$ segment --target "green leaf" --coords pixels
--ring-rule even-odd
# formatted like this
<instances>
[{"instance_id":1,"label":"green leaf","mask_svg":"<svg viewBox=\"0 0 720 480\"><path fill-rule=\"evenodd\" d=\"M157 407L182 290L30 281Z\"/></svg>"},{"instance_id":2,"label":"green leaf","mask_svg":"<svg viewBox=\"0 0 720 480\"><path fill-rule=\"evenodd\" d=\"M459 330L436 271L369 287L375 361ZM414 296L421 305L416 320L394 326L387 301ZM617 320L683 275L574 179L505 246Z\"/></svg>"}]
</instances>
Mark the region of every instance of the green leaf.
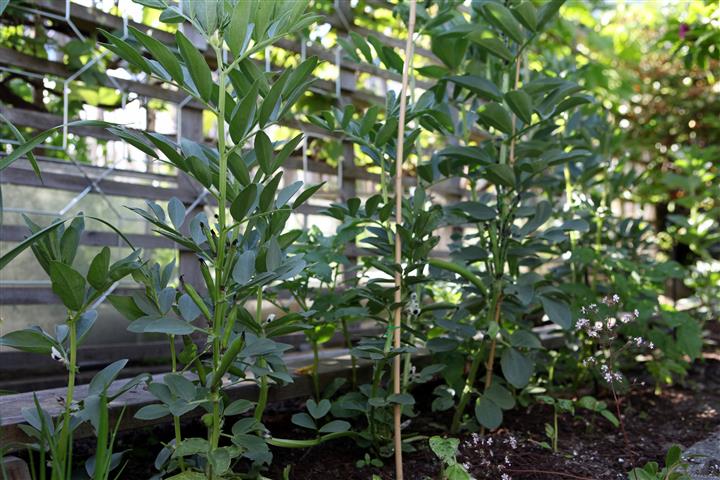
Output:
<instances>
[{"instance_id":1,"label":"green leaf","mask_svg":"<svg viewBox=\"0 0 720 480\"><path fill-rule=\"evenodd\" d=\"M31 154L32 150L43 142L52 134L56 131L62 128L62 124L40 133L21 145L14 148L12 152L8 155L0 158L0 172L13 163L19 158L25 155ZM67 127L82 126L110 127L114 124L96 120L81 120L67 123Z\"/></svg>"},{"instance_id":2,"label":"green leaf","mask_svg":"<svg viewBox=\"0 0 720 480\"><path fill-rule=\"evenodd\" d=\"M167 478L167 480L207 480L207 476L202 473L190 471L186 471ZM239 3L244 3L243 1Z\"/></svg>"},{"instance_id":3,"label":"green leaf","mask_svg":"<svg viewBox=\"0 0 720 480\"><path fill-rule=\"evenodd\" d=\"M302 187L303 183L302 181L296 181L280 190L277 195L275 208L280 208L284 207L289 201L299 190Z\"/></svg>"},{"instance_id":4,"label":"green leaf","mask_svg":"<svg viewBox=\"0 0 720 480\"><path fill-rule=\"evenodd\" d=\"M447 466L443 473L447 480L472 480L472 478L462 465L456 463Z\"/></svg>"},{"instance_id":5,"label":"green leaf","mask_svg":"<svg viewBox=\"0 0 720 480\"><path fill-rule=\"evenodd\" d=\"M470 37L473 42L477 44L480 48L501 59L508 62L512 61L514 57L513 53L507 48L503 42L496 38L479 38L475 39L472 35Z\"/></svg>"},{"instance_id":6,"label":"green leaf","mask_svg":"<svg viewBox=\"0 0 720 480\"><path fill-rule=\"evenodd\" d=\"M515 400L510 391L495 382L484 392L484 396L491 400L495 404L504 410L508 410L514 408L515 404Z\"/></svg>"},{"instance_id":7,"label":"green leaf","mask_svg":"<svg viewBox=\"0 0 720 480\"><path fill-rule=\"evenodd\" d=\"M510 9L515 17L524 27L533 32L537 31L537 26L538 20L537 15L537 11L532 2L528 0L526 0Z\"/></svg>"},{"instance_id":8,"label":"green leaf","mask_svg":"<svg viewBox=\"0 0 720 480\"><path fill-rule=\"evenodd\" d=\"M496 102L490 102L485 105L483 110L479 111L478 114L481 121L486 125L494 128L504 133L511 134L513 129L511 116L503 106Z\"/></svg>"},{"instance_id":9,"label":"green leaf","mask_svg":"<svg viewBox=\"0 0 720 480\"><path fill-rule=\"evenodd\" d=\"M281 100L281 95L283 91L285 83L290 74L290 70L286 70L276 82L265 97L261 105L258 116L258 121L261 128L266 126L268 122L273 116L274 112L279 112L279 108Z\"/></svg>"},{"instance_id":10,"label":"green leaf","mask_svg":"<svg viewBox=\"0 0 720 480\"><path fill-rule=\"evenodd\" d=\"M210 101L213 90L213 83L211 71L203 56L195 46L179 30L176 34L176 39L181 55L184 59L196 88L202 99L206 101ZM220 91L224 92L224 85L220 85Z\"/></svg>"},{"instance_id":11,"label":"green leaf","mask_svg":"<svg viewBox=\"0 0 720 480\"><path fill-rule=\"evenodd\" d=\"M681 448L677 445L673 444L668 451L666 455L665 462L665 468L671 468L681 462L682 454Z\"/></svg>"},{"instance_id":12,"label":"green leaf","mask_svg":"<svg viewBox=\"0 0 720 480\"><path fill-rule=\"evenodd\" d=\"M316 430L317 428L315 422L311 416L304 412L300 412L302 413L297 413L292 415L291 420L292 423L301 427L306 428L312 430Z\"/></svg>"},{"instance_id":13,"label":"green leaf","mask_svg":"<svg viewBox=\"0 0 720 480\"><path fill-rule=\"evenodd\" d=\"M256 80L238 104L231 119L229 127L229 133L231 137L236 143L240 143L244 141L245 137L250 131L255 121L255 117L257 110L257 101L259 89L259 84Z\"/></svg>"},{"instance_id":14,"label":"green leaf","mask_svg":"<svg viewBox=\"0 0 720 480\"><path fill-rule=\"evenodd\" d=\"M528 330L517 330L510 336L510 340L511 344L515 347L519 347L533 349L542 349L542 344L540 340L536 334Z\"/></svg>"},{"instance_id":15,"label":"green leaf","mask_svg":"<svg viewBox=\"0 0 720 480\"><path fill-rule=\"evenodd\" d=\"M477 401L474 409L476 418L481 425L491 430L496 429L502 423L503 415L501 408L489 399L485 397L480 397Z\"/></svg>"},{"instance_id":16,"label":"green leaf","mask_svg":"<svg viewBox=\"0 0 720 480\"><path fill-rule=\"evenodd\" d=\"M429 439L429 445L434 454L445 463L448 464L455 462L457 453L459 448L459 440L455 438L445 438L438 436L434 436Z\"/></svg>"},{"instance_id":17,"label":"green leaf","mask_svg":"<svg viewBox=\"0 0 720 480\"><path fill-rule=\"evenodd\" d=\"M506 348L501 357L501 367L504 377L509 383L517 388L522 388L527 385L533 373L534 368L532 360L513 348Z\"/></svg>"},{"instance_id":18,"label":"green leaf","mask_svg":"<svg viewBox=\"0 0 720 480\"><path fill-rule=\"evenodd\" d=\"M194 400L196 396L196 389L195 385L181 374L177 373L169 373L164 376L164 381L174 395L181 398L187 402L190 402Z\"/></svg>"},{"instance_id":19,"label":"green leaf","mask_svg":"<svg viewBox=\"0 0 720 480\"><path fill-rule=\"evenodd\" d=\"M52 348L58 346L57 342L48 335L43 332L39 327L33 327L31 328L12 332L0 337L0 346L4 346L27 352L50 355Z\"/></svg>"},{"instance_id":20,"label":"green leaf","mask_svg":"<svg viewBox=\"0 0 720 480\"><path fill-rule=\"evenodd\" d=\"M523 43L524 39L522 28L511 12L502 4L491 2L483 4L482 10L489 22L501 30L513 40L519 44Z\"/></svg>"},{"instance_id":21,"label":"green leaf","mask_svg":"<svg viewBox=\"0 0 720 480\"><path fill-rule=\"evenodd\" d=\"M102 291L108 283L108 275L111 253L109 247L104 247L93 259L89 268L87 276L88 283L94 288L99 291Z\"/></svg>"},{"instance_id":22,"label":"green leaf","mask_svg":"<svg viewBox=\"0 0 720 480\"><path fill-rule=\"evenodd\" d=\"M137 305L132 297L128 296L113 295L109 295L108 300L114 308L128 320L133 321L146 315Z\"/></svg>"},{"instance_id":23,"label":"green leaf","mask_svg":"<svg viewBox=\"0 0 720 480\"><path fill-rule=\"evenodd\" d=\"M273 149L272 144L268 136L262 131L261 131L256 134L255 138L254 147L257 161L260 168L266 175L270 175L274 172L273 168Z\"/></svg>"},{"instance_id":24,"label":"green leaf","mask_svg":"<svg viewBox=\"0 0 720 480\"><path fill-rule=\"evenodd\" d=\"M185 220L186 210L182 202L176 197L172 197L168 204L168 214L175 228L179 230L182 226Z\"/></svg>"},{"instance_id":25,"label":"green leaf","mask_svg":"<svg viewBox=\"0 0 720 480\"><path fill-rule=\"evenodd\" d=\"M129 29L133 35L151 54L162 66L173 80L178 83L183 84L183 73L181 65L176 56L162 43L131 26Z\"/></svg>"},{"instance_id":26,"label":"green leaf","mask_svg":"<svg viewBox=\"0 0 720 480\"><path fill-rule=\"evenodd\" d=\"M160 404L156 404L152 405L148 405L143 407L135 413L135 418L142 420L153 420L164 417L170 415L170 412L167 406Z\"/></svg>"},{"instance_id":27,"label":"green leaf","mask_svg":"<svg viewBox=\"0 0 720 480\"><path fill-rule=\"evenodd\" d=\"M532 116L533 110L532 97L523 90L514 90L516 91L511 91L505 94L505 101L510 108L526 125L530 125L532 122Z\"/></svg>"},{"instance_id":28,"label":"green leaf","mask_svg":"<svg viewBox=\"0 0 720 480\"><path fill-rule=\"evenodd\" d=\"M8 127L12 132L15 137L21 146L27 142L24 136L4 115L0 114L0 118ZM36 176L42 180L41 173L34 154L29 150L26 155ZM1 1L0 3L0 15L2 12ZM2 217L0 216L0 225L2 222ZM0 170L10 165L8 164L3 167ZM5 6L10 1L6 0ZM0 210L0 215L2 215L2 213Z\"/></svg>"},{"instance_id":29,"label":"green leaf","mask_svg":"<svg viewBox=\"0 0 720 480\"><path fill-rule=\"evenodd\" d=\"M236 57L243 54L251 37L254 25L249 23L252 16L252 12L253 2L249 1L238 1L235 5L228 25L225 32L225 40L230 50Z\"/></svg>"},{"instance_id":30,"label":"green leaf","mask_svg":"<svg viewBox=\"0 0 720 480\"><path fill-rule=\"evenodd\" d=\"M266 184L260 194L259 203L259 208L261 212L267 212L271 210L274 205L274 201L277 188L282 177L284 172L280 171Z\"/></svg>"},{"instance_id":31,"label":"green leaf","mask_svg":"<svg viewBox=\"0 0 720 480\"><path fill-rule=\"evenodd\" d=\"M100 33L108 39L111 42L107 44L102 44L109 50L116 54L120 58L139 68L144 72L149 74L152 70L147 60L143 57L138 49L120 38L101 29L99 29Z\"/></svg>"},{"instance_id":32,"label":"green leaf","mask_svg":"<svg viewBox=\"0 0 720 480\"><path fill-rule=\"evenodd\" d=\"M144 333L162 333L168 335L187 335L194 332L195 328L192 325L185 321L180 319L169 317L161 317L161 318L154 320L145 326L143 330Z\"/></svg>"},{"instance_id":33,"label":"green leaf","mask_svg":"<svg viewBox=\"0 0 720 480\"><path fill-rule=\"evenodd\" d=\"M169 7L164 9L160 15L159 20L164 23L169 24L174 24L181 23L187 20L187 19L178 8L174 7Z\"/></svg>"},{"instance_id":34,"label":"green leaf","mask_svg":"<svg viewBox=\"0 0 720 480\"><path fill-rule=\"evenodd\" d=\"M330 411L331 405L330 401L326 399L321 400L319 403L312 399L311 399L306 402L306 407L311 416L316 419L319 419L323 417Z\"/></svg>"},{"instance_id":35,"label":"green leaf","mask_svg":"<svg viewBox=\"0 0 720 480\"><path fill-rule=\"evenodd\" d=\"M84 277L78 272L72 268L58 261L52 261L50 264L50 277L52 284L52 289L55 294L59 296L63 303L69 310L78 311L82 308L84 303L86 282Z\"/></svg>"},{"instance_id":36,"label":"green leaf","mask_svg":"<svg viewBox=\"0 0 720 480\"><path fill-rule=\"evenodd\" d=\"M223 413L227 416L238 415L242 414L250 410L254 407L254 403L248 400L244 399L240 399L233 402L225 408Z\"/></svg>"},{"instance_id":37,"label":"green leaf","mask_svg":"<svg viewBox=\"0 0 720 480\"><path fill-rule=\"evenodd\" d=\"M88 395L98 395L108 391L107 389L127 363L128 359L121 359L109 365L96 374L91 381L88 388Z\"/></svg>"},{"instance_id":38,"label":"green leaf","mask_svg":"<svg viewBox=\"0 0 720 480\"><path fill-rule=\"evenodd\" d=\"M551 0L545 3L544 3L539 12L538 20L536 28L538 30L542 30L544 27L557 13L562 5L565 3L565 0Z\"/></svg>"},{"instance_id":39,"label":"green leaf","mask_svg":"<svg viewBox=\"0 0 720 480\"><path fill-rule=\"evenodd\" d=\"M251 250L247 250L240 255L233 269L232 276L235 281L242 286L248 283L251 279L255 272L255 265L256 257L255 252Z\"/></svg>"},{"instance_id":40,"label":"green leaf","mask_svg":"<svg viewBox=\"0 0 720 480\"><path fill-rule=\"evenodd\" d=\"M319 430L320 433L337 433L349 431L351 427L350 423L346 421L340 420L334 420L322 426Z\"/></svg>"},{"instance_id":41,"label":"green leaf","mask_svg":"<svg viewBox=\"0 0 720 480\"><path fill-rule=\"evenodd\" d=\"M0 258L0 271L23 251L59 227L65 222L62 221L58 221L42 229L37 231L11 249Z\"/></svg>"},{"instance_id":42,"label":"green leaf","mask_svg":"<svg viewBox=\"0 0 720 480\"><path fill-rule=\"evenodd\" d=\"M686 318L685 320L676 330L677 345L679 349L693 359L697 358L701 355L703 343L702 334L702 328L698 322L691 318Z\"/></svg>"},{"instance_id":43,"label":"green leaf","mask_svg":"<svg viewBox=\"0 0 720 480\"><path fill-rule=\"evenodd\" d=\"M486 166L486 177L494 183L508 187L514 187L515 183L515 175L512 167L506 164L491 164Z\"/></svg>"},{"instance_id":44,"label":"green leaf","mask_svg":"<svg viewBox=\"0 0 720 480\"><path fill-rule=\"evenodd\" d=\"M257 184L251 183L240 192L232 203L230 209L230 213L237 222L243 221L248 213L256 203L257 195Z\"/></svg>"},{"instance_id":45,"label":"green leaf","mask_svg":"<svg viewBox=\"0 0 720 480\"><path fill-rule=\"evenodd\" d=\"M283 256L282 252L279 245L276 237L271 237L267 244L266 261L266 267L267 271L271 272L276 270L282 264Z\"/></svg>"},{"instance_id":46,"label":"green leaf","mask_svg":"<svg viewBox=\"0 0 720 480\"><path fill-rule=\"evenodd\" d=\"M568 305L564 302L547 297L541 294L540 299L544 310L550 320L565 329L570 329L572 322L572 315Z\"/></svg>"},{"instance_id":47,"label":"green leaf","mask_svg":"<svg viewBox=\"0 0 720 480\"><path fill-rule=\"evenodd\" d=\"M389 117L385 122L376 135L374 144L378 147L383 147L393 136L397 131L398 121L397 117Z\"/></svg>"},{"instance_id":48,"label":"green leaf","mask_svg":"<svg viewBox=\"0 0 720 480\"><path fill-rule=\"evenodd\" d=\"M221 476L227 472L230 467L231 459L228 447L220 447L222 448L217 448L211 451L209 455L209 459L213 469L213 472Z\"/></svg>"},{"instance_id":49,"label":"green leaf","mask_svg":"<svg viewBox=\"0 0 720 480\"><path fill-rule=\"evenodd\" d=\"M454 210L459 210L475 221L484 221L491 220L497 217L497 213L494 208L492 208L483 203L476 201L468 201L464 202L460 202L450 207Z\"/></svg>"},{"instance_id":50,"label":"green leaf","mask_svg":"<svg viewBox=\"0 0 720 480\"><path fill-rule=\"evenodd\" d=\"M405 393L403 394L392 394L387 397L387 401L390 403L394 403L402 405L415 405L415 399L411 394Z\"/></svg>"},{"instance_id":51,"label":"green leaf","mask_svg":"<svg viewBox=\"0 0 720 480\"><path fill-rule=\"evenodd\" d=\"M449 78L450 81L469 90L482 99L498 101L502 98L502 94L499 88L492 82L486 78L475 75L465 75L461 76L453 76Z\"/></svg>"},{"instance_id":52,"label":"green leaf","mask_svg":"<svg viewBox=\"0 0 720 480\"><path fill-rule=\"evenodd\" d=\"M617 428L619 427L620 423L617 417L610 411L606 409L600 411L600 414L610 422L613 426Z\"/></svg>"},{"instance_id":53,"label":"green leaf","mask_svg":"<svg viewBox=\"0 0 720 480\"><path fill-rule=\"evenodd\" d=\"M292 209L296 209L304 203L318 190L326 183L322 181L322 183L314 185L304 190L295 200L292 205Z\"/></svg>"}]
</instances>

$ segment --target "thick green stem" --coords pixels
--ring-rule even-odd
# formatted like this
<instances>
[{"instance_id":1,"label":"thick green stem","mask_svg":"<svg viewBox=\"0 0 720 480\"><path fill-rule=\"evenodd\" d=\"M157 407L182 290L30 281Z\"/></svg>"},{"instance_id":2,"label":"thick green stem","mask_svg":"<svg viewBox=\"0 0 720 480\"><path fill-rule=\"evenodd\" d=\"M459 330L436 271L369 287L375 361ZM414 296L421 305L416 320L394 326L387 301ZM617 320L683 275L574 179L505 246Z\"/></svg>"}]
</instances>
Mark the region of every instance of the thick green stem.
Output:
<instances>
[{"instance_id":1,"label":"thick green stem","mask_svg":"<svg viewBox=\"0 0 720 480\"><path fill-rule=\"evenodd\" d=\"M451 433L457 433L459 429L465 409L471 397L479 368L482 362L483 354L482 348L478 348L474 355L463 391L457 408L455 412L451 426ZM491 380L495 353L496 341L493 337L488 355L488 359L485 389L489 387ZM502 293L498 293L488 312L489 320L496 324L499 320L499 315Z\"/></svg>"},{"instance_id":2,"label":"thick green stem","mask_svg":"<svg viewBox=\"0 0 720 480\"><path fill-rule=\"evenodd\" d=\"M552 444L553 452L557 453L558 451L558 438L559 434L558 429L558 415L557 408L554 409L553 428L553 433Z\"/></svg>"},{"instance_id":3,"label":"thick green stem","mask_svg":"<svg viewBox=\"0 0 720 480\"><path fill-rule=\"evenodd\" d=\"M461 265L448 261L435 258L431 258L427 260L431 266L453 272L459 275L471 283L480 290L483 295L487 298L488 291L486 286L480 278L465 267Z\"/></svg>"},{"instance_id":4,"label":"thick green stem","mask_svg":"<svg viewBox=\"0 0 720 480\"><path fill-rule=\"evenodd\" d=\"M451 433L456 434L459 430L460 424L466 407L470 399L472 391L482 359L482 349L479 348L475 353L473 359L463 391L461 394L460 400L454 414L451 426Z\"/></svg>"},{"instance_id":5,"label":"thick green stem","mask_svg":"<svg viewBox=\"0 0 720 480\"><path fill-rule=\"evenodd\" d=\"M226 72L224 68L222 50L219 46L215 48L217 63L219 89L217 119L219 177L218 218L218 226L219 232L217 244L217 256L214 263L215 269L214 295L215 305L214 316L212 328L213 332L212 348L213 352L213 371L215 375L220 365L222 352L221 335L225 309L225 290L222 284L225 251L227 235L226 224L227 194L227 154L225 146L225 96ZM213 381L211 388L212 410L212 424L210 434L210 446L212 451L218 447L222 424L220 416L220 408L221 396L219 390L222 382ZM210 467L210 479L216 478Z\"/></svg>"},{"instance_id":6,"label":"thick green stem","mask_svg":"<svg viewBox=\"0 0 720 480\"><path fill-rule=\"evenodd\" d=\"M312 439L303 440L275 438L271 437L266 439L266 442L270 445L283 448L309 448L331 440L347 437L354 436L357 434L352 431L346 431L344 432L337 432L328 434Z\"/></svg>"},{"instance_id":7,"label":"thick green stem","mask_svg":"<svg viewBox=\"0 0 720 480\"><path fill-rule=\"evenodd\" d=\"M175 445L177 449L182 442L182 438L180 426L180 420L178 416L173 416L173 420L175 439ZM176 352L175 343L175 336L170 334L170 347L172 370L174 374L177 370ZM181 471L185 471L185 466L183 458L179 456L178 463Z\"/></svg>"},{"instance_id":8,"label":"thick green stem","mask_svg":"<svg viewBox=\"0 0 720 480\"><path fill-rule=\"evenodd\" d=\"M69 371L65 402L65 407L63 415L63 424L58 452L60 466L62 471L56 471L53 468L53 479L70 479L72 474L72 433L71 429L72 405L74 398L74 394L77 364L77 323L79 314L68 321L69 333L69 363L68 367ZM46 468L43 464L41 467Z\"/></svg>"},{"instance_id":9,"label":"thick green stem","mask_svg":"<svg viewBox=\"0 0 720 480\"><path fill-rule=\"evenodd\" d=\"M311 341L313 353L312 379L313 383L315 397L316 401L320 401L320 392L319 369L319 347L317 341Z\"/></svg>"},{"instance_id":10,"label":"thick green stem","mask_svg":"<svg viewBox=\"0 0 720 480\"><path fill-rule=\"evenodd\" d=\"M254 414L254 418L259 422L261 421L268 402L269 386L267 375L262 375L260 380L258 400ZM256 321L259 326L262 326L262 311L263 293L262 288L259 288L257 294L256 317ZM261 368L266 366L266 362L264 358L258 359L258 364Z\"/></svg>"}]
</instances>

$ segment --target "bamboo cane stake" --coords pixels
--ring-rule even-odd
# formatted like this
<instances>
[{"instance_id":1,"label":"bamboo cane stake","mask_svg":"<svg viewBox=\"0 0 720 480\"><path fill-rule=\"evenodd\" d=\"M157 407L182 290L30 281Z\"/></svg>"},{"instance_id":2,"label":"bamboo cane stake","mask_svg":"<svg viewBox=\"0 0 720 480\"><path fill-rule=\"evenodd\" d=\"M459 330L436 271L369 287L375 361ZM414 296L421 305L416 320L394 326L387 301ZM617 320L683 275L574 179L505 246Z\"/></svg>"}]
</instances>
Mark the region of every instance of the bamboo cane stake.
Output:
<instances>
[{"instance_id":1,"label":"bamboo cane stake","mask_svg":"<svg viewBox=\"0 0 720 480\"><path fill-rule=\"evenodd\" d=\"M402 243L397 227L402 224L402 211L403 189L402 181L403 171L405 116L406 117L409 68L413 54L413 41L416 13L416 0L410 0L410 7L407 39L405 49L405 59L403 67L398 129L396 152L395 187L396 204L395 261L396 265L400 265L402 258ZM402 406L397 403L394 408L394 437L396 476L396 480L403 480L402 442L401 429L401 418ZM395 302L396 306L394 318L394 348L401 348L401 316L402 310L401 305L401 272L395 271ZM401 394L401 355L395 355L393 365L394 394Z\"/></svg>"}]
</instances>

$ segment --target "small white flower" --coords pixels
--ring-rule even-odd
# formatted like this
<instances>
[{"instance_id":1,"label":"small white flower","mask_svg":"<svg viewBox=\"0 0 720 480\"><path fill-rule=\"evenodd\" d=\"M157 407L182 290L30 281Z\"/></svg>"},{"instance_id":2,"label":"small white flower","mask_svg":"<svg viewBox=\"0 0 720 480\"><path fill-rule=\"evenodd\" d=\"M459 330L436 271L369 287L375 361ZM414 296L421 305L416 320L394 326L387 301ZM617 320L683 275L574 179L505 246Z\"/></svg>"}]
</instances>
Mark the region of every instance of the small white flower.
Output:
<instances>
[{"instance_id":1,"label":"small white flower","mask_svg":"<svg viewBox=\"0 0 720 480\"><path fill-rule=\"evenodd\" d=\"M612 317L609 317L607 320L606 326L608 330L611 330L616 326L617 322L616 318Z\"/></svg>"},{"instance_id":2,"label":"small white flower","mask_svg":"<svg viewBox=\"0 0 720 480\"><path fill-rule=\"evenodd\" d=\"M56 361L62 364L66 367L68 367L69 363L67 359L63 356L59 350L57 350L54 346L52 347L51 348L51 358Z\"/></svg>"},{"instance_id":3,"label":"small white flower","mask_svg":"<svg viewBox=\"0 0 720 480\"><path fill-rule=\"evenodd\" d=\"M502 480L512 480L512 476L511 478L507 473L503 473L501 479Z\"/></svg>"}]
</instances>

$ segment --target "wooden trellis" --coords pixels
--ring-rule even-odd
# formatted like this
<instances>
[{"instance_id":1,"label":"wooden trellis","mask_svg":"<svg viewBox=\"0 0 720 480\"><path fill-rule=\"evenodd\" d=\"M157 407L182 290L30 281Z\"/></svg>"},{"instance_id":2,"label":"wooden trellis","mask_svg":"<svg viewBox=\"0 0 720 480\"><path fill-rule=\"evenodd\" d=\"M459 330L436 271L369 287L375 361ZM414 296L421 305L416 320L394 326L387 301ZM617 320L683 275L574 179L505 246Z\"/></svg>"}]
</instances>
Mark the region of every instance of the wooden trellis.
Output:
<instances>
[{"instance_id":1,"label":"wooden trellis","mask_svg":"<svg viewBox=\"0 0 720 480\"><path fill-rule=\"evenodd\" d=\"M21 161L0 173L0 183L15 186L46 188L82 195L100 195L111 202L118 197L162 201L177 197L189 207L201 209L208 205L209 196L203 196L203 189L185 176L72 163L44 156L40 152L38 158L43 174L42 182L33 174L27 161ZM316 45L303 45L304 40L285 40L278 42L278 48L295 57L314 55L325 61L338 66L338 76L335 81L318 79L310 89L314 93L329 98L338 105L353 104L361 110L372 104L383 104L385 99L358 83L360 75L382 82L400 82L400 74L370 64L353 62L343 56L337 48L329 50ZM23 0L12 4L53 20L51 27L61 34L94 37L99 29L123 33L130 25L165 43L171 43L174 37L169 32L131 21L119 16L70 2L54 0ZM335 167L298 151L287 161L286 170L292 174L303 171L325 176L335 176L341 188L332 193L335 200L343 200L356 195L358 181L377 183L380 176L356 165L353 144L343 141L342 156ZM196 141L203 141L202 106L186 101L185 94L150 83L104 75L97 78L98 85L116 89L147 99L159 100L179 107L182 113L181 135ZM6 46L0 48L0 68L65 82L76 77L78 72L63 63L32 56ZM0 306L19 305L52 305L60 302L48 285L19 285L4 283L0 287ZM344 9L325 17L339 37L348 37L350 30L366 37L371 33L387 45L401 48L405 41L357 26L345 2L335 2ZM0 112L17 126L38 129L47 129L63 123L63 116L0 104ZM129 234L130 240L138 247L146 249L177 249L176 245L164 238L147 233ZM86 231L80 242L85 245L119 247L121 243L117 235L107 231ZM287 120L284 126L304 132L308 138L333 139L332 135L311 124L296 120ZM52 369L51 360L36 362L24 354L13 353L13 362L1 361L11 352L0 352L0 374L17 362ZM0 228L0 242L18 242L28 233L24 225L10 224ZM197 262L192 253L179 250L179 269L190 280L197 275ZM80 351L80 358L91 357L98 365L116 359L113 348L106 348L107 358L91 346ZM463 191L457 184L443 183L433 187L433 191L449 200L462 196ZM68 130L74 134L104 140L115 139L102 129L79 127ZM145 345L124 345L124 357L143 357ZM423 57L420 64L439 63L431 52L419 46L414 53ZM303 207L299 212L306 215L318 214L324 207L311 204ZM357 258L363 251L351 244L347 251L349 258ZM197 45L212 66L214 57L201 42ZM375 1L371 7L391 9L393 5ZM422 89L429 86L426 82L417 79L415 86ZM405 176L404 185L415 184L413 176ZM121 285L115 293L127 292L128 288ZM281 69L283 65L273 65L272 69Z\"/></svg>"}]
</instances>

